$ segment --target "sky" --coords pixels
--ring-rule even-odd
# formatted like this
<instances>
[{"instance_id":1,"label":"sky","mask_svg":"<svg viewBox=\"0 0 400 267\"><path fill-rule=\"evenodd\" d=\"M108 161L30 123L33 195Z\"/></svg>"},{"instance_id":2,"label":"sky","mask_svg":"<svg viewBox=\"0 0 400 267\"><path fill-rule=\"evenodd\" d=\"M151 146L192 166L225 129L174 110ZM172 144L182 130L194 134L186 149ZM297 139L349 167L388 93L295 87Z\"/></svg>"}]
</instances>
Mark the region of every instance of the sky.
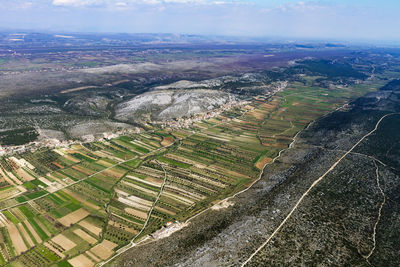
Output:
<instances>
[{"instance_id":1,"label":"sky","mask_svg":"<svg viewBox=\"0 0 400 267\"><path fill-rule=\"evenodd\" d=\"M192 34L267 37L348 40L400 41L400 0L394 0L234 0L0 0L0 29L23 29L41 31L80 32L154 33L185 33Z\"/></svg>"}]
</instances>

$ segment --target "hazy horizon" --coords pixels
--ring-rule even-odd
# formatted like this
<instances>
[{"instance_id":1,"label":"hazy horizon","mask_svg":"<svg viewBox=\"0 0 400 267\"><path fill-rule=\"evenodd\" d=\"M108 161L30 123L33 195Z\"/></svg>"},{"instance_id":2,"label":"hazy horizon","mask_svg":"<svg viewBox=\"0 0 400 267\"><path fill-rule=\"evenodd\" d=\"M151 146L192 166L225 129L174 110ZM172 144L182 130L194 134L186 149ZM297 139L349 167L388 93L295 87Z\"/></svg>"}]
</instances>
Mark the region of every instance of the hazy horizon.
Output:
<instances>
[{"instance_id":1,"label":"hazy horizon","mask_svg":"<svg viewBox=\"0 0 400 267\"><path fill-rule=\"evenodd\" d=\"M61 32L102 33L175 33L205 35L298 39L361 40L359 41L395 42L400 41L400 20L397 13L400 8L400 3L393 0L380 1L380 3L370 0L361 1L327 0L308 1L276 0L263 1L259 0L224 1L208 0L48 0L29 1L22 0L0 0L0 10L3 14L0 18L1 28L15 30L27 30Z\"/></svg>"}]
</instances>

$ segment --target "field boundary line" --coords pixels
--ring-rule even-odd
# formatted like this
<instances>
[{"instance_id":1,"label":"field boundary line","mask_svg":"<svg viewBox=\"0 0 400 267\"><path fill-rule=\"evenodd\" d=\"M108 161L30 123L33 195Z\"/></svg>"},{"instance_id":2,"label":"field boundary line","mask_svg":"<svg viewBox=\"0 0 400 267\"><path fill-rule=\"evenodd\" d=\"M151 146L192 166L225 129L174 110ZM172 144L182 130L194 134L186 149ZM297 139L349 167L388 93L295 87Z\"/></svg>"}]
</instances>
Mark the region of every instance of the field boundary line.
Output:
<instances>
[{"instance_id":1,"label":"field boundary line","mask_svg":"<svg viewBox=\"0 0 400 267\"><path fill-rule=\"evenodd\" d=\"M349 103L344 103L344 104L329 112L325 114L320 117L309 122L306 127L300 130L293 136L292 141L287 147L279 151L278 155L270 162L265 164L262 170L259 175L258 179L254 180L248 187L238 192L233 195L221 200L212 206L207 208L187 219L184 223L188 223L195 218L200 215L209 210L214 206L231 199L243 193L252 188L253 185L261 179L264 173L264 169L270 164L276 161L281 155L285 151L293 147L299 134L304 131L308 129L317 121L345 107ZM148 236L136 243L128 244L129 247L126 248L122 251L112 257L105 262L101 263L102 264L98 266L102 266L123 253L132 248L141 244L141 243L146 241L149 237ZM178 141L184 140L189 137L202 132L227 123L231 121L229 120L223 121L217 124L202 130L194 132L183 138L179 138L172 144L165 147L168 147L174 144ZM256 108L254 105L252 108L244 112L239 116L235 119L240 119L248 113ZM276 95L279 91L274 93L271 97ZM152 240L150 243L154 242L156 240Z\"/></svg>"},{"instance_id":2,"label":"field boundary line","mask_svg":"<svg viewBox=\"0 0 400 267\"><path fill-rule=\"evenodd\" d=\"M238 192L233 195L219 201L215 204L213 206L221 204L221 203L229 200L251 189L255 183L259 181L262 177L264 173L265 168L269 165L273 163L279 158L280 158L282 153L292 148L294 145L297 139L298 135L307 130L317 121L343 108L347 103L326 114L312 121L310 121L306 127L300 130L293 136L292 141L287 147L279 151L278 155L271 160L270 162L266 163L260 173L258 178L252 182L249 186ZM187 219L185 223L189 222L193 219L205 212L209 210L212 206L211 206L204 210Z\"/></svg>"},{"instance_id":3,"label":"field boundary line","mask_svg":"<svg viewBox=\"0 0 400 267\"><path fill-rule=\"evenodd\" d=\"M128 160L122 161L94 173L70 184L64 186L52 192L48 192L45 194L36 198L32 199L22 202L3 208L0 209L0 212L26 204L30 202L35 201L50 195L67 188L77 184L86 180L96 175L113 168L125 163L139 158L148 156L148 155L159 151L165 148L167 148L175 144L177 142L175 142L165 146L163 146L140 156L141 157L137 156Z\"/></svg>"},{"instance_id":4,"label":"field boundary line","mask_svg":"<svg viewBox=\"0 0 400 267\"><path fill-rule=\"evenodd\" d=\"M131 241L124 247L119 250L115 255L104 262L100 262L98 266L102 266L106 264L120 255L136 245L134 242L138 237L144 231L147 226L149 221L150 221L151 215L155 207L163 192L167 179L167 173L164 167L161 163L156 160L155 160L161 167L163 169L164 173L164 180L162 184L158 195L151 208L148 213L148 216L145 222L142 227L142 228L135 237L133 237Z\"/></svg>"},{"instance_id":5,"label":"field boundary line","mask_svg":"<svg viewBox=\"0 0 400 267\"><path fill-rule=\"evenodd\" d=\"M323 180L341 161L357 147L364 139L368 137L375 132L378 128L380 124L386 117L394 115L400 114L400 113L390 113L381 117L376 124L374 129L366 134L360 139L330 167L324 174L314 181L308 189L303 194L289 213L281 223L272 233L268 238L262 245L258 247L256 251L250 255L250 256L245 262L240 265L243 267L249 263L255 255L256 255L271 241L292 215L297 209L303 200L315 186Z\"/></svg>"},{"instance_id":6,"label":"field boundary line","mask_svg":"<svg viewBox=\"0 0 400 267\"><path fill-rule=\"evenodd\" d=\"M194 135L202 132L219 126L227 123L231 121L229 118L228 120L218 123L214 125L198 131L193 131L188 135L182 138L178 138L172 143L168 145L160 147L156 149L142 155L139 155L130 159L119 162L111 166L99 171L79 180L72 183L64 186L52 192L48 192L45 194L36 198L32 199L22 202L6 207L0 209L0 212L6 211L6 210L23 205L36 200L40 199L57 192L86 180L98 174L115 167L135 159L144 159L148 156L163 149L166 149L176 144L180 141L184 140ZM239 119L246 115L249 112L255 109L258 106L253 106L252 108L243 112L235 119ZM92 153L94 152L83 146L82 142L77 142L74 144L78 144L83 147ZM275 95L280 91L276 91L271 97ZM155 132L152 130L148 132ZM56 172L53 171L49 173Z\"/></svg>"}]
</instances>

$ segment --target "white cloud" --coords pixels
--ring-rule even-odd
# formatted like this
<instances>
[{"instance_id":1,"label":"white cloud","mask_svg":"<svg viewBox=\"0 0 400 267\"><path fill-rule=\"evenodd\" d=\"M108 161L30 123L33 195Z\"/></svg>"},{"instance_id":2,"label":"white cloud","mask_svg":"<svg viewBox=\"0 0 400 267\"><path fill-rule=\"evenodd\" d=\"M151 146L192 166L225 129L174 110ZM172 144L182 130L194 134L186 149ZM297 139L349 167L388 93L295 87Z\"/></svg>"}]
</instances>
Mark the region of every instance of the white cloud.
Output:
<instances>
[{"instance_id":1,"label":"white cloud","mask_svg":"<svg viewBox=\"0 0 400 267\"><path fill-rule=\"evenodd\" d=\"M296 2L298 3L290 3L281 5L277 8L281 11L286 12L292 11L293 12L304 12L320 10L329 7L329 5L324 5L314 1L307 2L301 1Z\"/></svg>"},{"instance_id":2,"label":"white cloud","mask_svg":"<svg viewBox=\"0 0 400 267\"><path fill-rule=\"evenodd\" d=\"M158 0L141 0L143 1L139 1L145 4L153 5L162 3Z\"/></svg>"},{"instance_id":3,"label":"white cloud","mask_svg":"<svg viewBox=\"0 0 400 267\"><path fill-rule=\"evenodd\" d=\"M28 9L32 8L36 6L40 6L40 2L38 3L34 1L20 0L12 0L14 1L6 0L0 0L0 8L5 8L9 10Z\"/></svg>"},{"instance_id":4,"label":"white cloud","mask_svg":"<svg viewBox=\"0 0 400 267\"><path fill-rule=\"evenodd\" d=\"M77 7L82 6L87 6L100 5L105 3L105 1L103 0L53 0L52 4L56 6L73 6Z\"/></svg>"},{"instance_id":5,"label":"white cloud","mask_svg":"<svg viewBox=\"0 0 400 267\"><path fill-rule=\"evenodd\" d=\"M131 10L135 10L139 7L142 6L147 6L151 7L158 6L162 3L160 0L131 0L113 1L109 0L105 5L106 8L110 10L116 10L120 11Z\"/></svg>"},{"instance_id":6,"label":"white cloud","mask_svg":"<svg viewBox=\"0 0 400 267\"><path fill-rule=\"evenodd\" d=\"M74 7L83 7L98 6L109 7L113 8L114 7L122 10L125 9L140 5L147 5L152 6L157 5L180 4L184 5L185 4L216 5L220 5L232 3L232 1L216 0L53 0L51 4L55 6Z\"/></svg>"},{"instance_id":7,"label":"white cloud","mask_svg":"<svg viewBox=\"0 0 400 267\"><path fill-rule=\"evenodd\" d=\"M128 4L125 2L118 2L114 5L121 7L126 7Z\"/></svg>"},{"instance_id":8,"label":"white cloud","mask_svg":"<svg viewBox=\"0 0 400 267\"><path fill-rule=\"evenodd\" d=\"M165 3L180 3L184 4L189 3L203 3L206 1L202 0L164 0Z\"/></svg>"}]
</instances>

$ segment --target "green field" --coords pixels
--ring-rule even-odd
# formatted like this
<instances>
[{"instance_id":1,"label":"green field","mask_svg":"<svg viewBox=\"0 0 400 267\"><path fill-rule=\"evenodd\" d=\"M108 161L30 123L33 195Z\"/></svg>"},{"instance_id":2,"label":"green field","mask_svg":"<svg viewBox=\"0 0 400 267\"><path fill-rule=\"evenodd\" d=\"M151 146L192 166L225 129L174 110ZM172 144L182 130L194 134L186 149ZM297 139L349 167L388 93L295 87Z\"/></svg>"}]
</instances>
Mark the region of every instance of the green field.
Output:
<instances>
[{"instance_id":1,"label":"green field","mask_svg":"<svg viewBox=\"0 0 400 267\"><path fill-rule=\"evenodd\" d=\"M353 99L377 88L379 84L356 85L351 88L328 88L309 86L316 78L311 76L305 84L294 82L286 89L269 98L254 98L248 105L223 112L218 117L196 123L189 129L163 130L123 136L107 141L72 145L68 148L60 148L51 151L41 150L24 153L17 156L33 165L34 169L23 167L35 180L22 183L25 190L0 202L1 207L6 208L2 213L9 223L17 226L18 231L12 239L8 234L13 228L2 227L2 236L5 242L0 248L3 256L0 263L12 261L17 264L70 266L67 260L85 253L105 239L115 244L110 253L157 230L167 222L184 221L221 200L251 185L259 176L262 169L282 150L287 148L295 135L311 122L332 111ZM18 166L7 161L3 159L1 169L20 179ZM12 241L19 235L26 246L25 253L19 253ZM162 150L161 142L167 137L174 142ZM68 246L55 237L60 234L67 240ZM334 74L335 70L328 69L324 71ZM78 231L82 236L77 235L74 231ZM70 249L65 250L62 245Z\"/></svg>"}]
</instances>

